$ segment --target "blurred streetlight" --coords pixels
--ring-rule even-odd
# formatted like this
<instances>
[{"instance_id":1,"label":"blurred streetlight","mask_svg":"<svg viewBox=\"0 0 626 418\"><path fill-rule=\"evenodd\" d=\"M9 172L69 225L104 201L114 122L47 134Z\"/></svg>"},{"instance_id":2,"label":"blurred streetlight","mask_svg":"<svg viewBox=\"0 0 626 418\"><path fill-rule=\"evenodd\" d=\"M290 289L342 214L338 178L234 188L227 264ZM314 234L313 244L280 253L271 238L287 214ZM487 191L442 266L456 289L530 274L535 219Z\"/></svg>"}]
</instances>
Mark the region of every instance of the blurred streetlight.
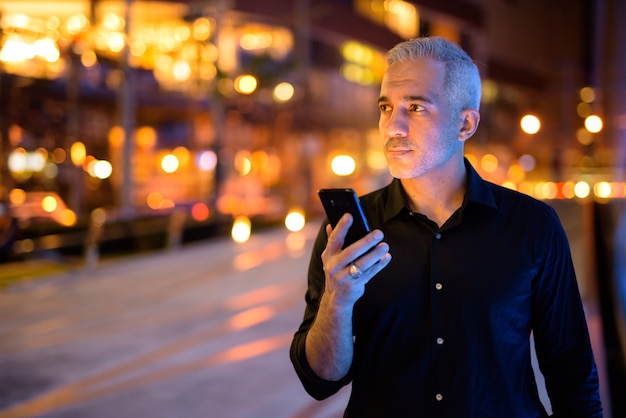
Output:
<instances>
[{"instance_id":1,"label":"blurred streetlight","mask_svg":"<svg viewBox=\"0 0 626 418\"><path fill-rule=\"evenodd\" d=\"M584 123L585 127L588 131L592 133L596 133L600 132L603 128L603 122L601 118L599 116L595 115L590 115L585 118L585 119Z\"/></svg>"},{"instance_id":2,"label":"blurred streetlight","mask_svg":"<svg viewBox=\"0 0 626 418\"><path fill-rule=\"evenodd\" d=\"M356 168L356 163L353 157L346 155L337 155L332 159L331 164L331 169L333 173L339 176L347 176L353 174Z\"/></svg>"},{"instance_id":3,"label":"blurred streetlight","mask_svg":"<svg viewBox=\"0 0 626 418\"><path fill-rule=\"evenodd\" d=\"M298 209L294 209L288 213L285 219L285 225L288 230L292 232L296 232L300 231L304 228L305 224L305 217L303 212Z\"/></svg>"},{"instance_id":4,"label":"blurred streetlight","mask_svg":"<svg viewBox=\"0 0 626 418\"><path fill-rule=\"evenodd\" d=\"M234 83L234 87L236 91L242 94L252 94L256 89L258 85L257 79L252 75L248 74L244 74L237 77Z\"/></svg>"},{"instance_id":5,"label":"blurred streetlight","mask_svg":"<svg viewBox=\"0 0 626 418\"><path fill-rule=\"evenodd\" d=\"M251 223L250 219L246 216L239 216L234 220L231 232L231 236L234 241L238 243L243 243L248 241L250 237L251 233Z\"/></svg>"},{"instance_id":6,"label":"blurred streetlight","mask_svg":"<svg viewBox=\"0 0 626 418\"><path fill-rule=\"evenodd\" d=\"M290 101L288 100L292 99L295 93L294 86L287 82L282 82L275 87L273 92L273 96L276 101L283 102Z\"/></svg>"},{"instance_id":7,"label":"blurred streetlight","mask_svg":"<svg viewBox=\"0 0 626 418\"><path fill-rule=\"evenodd\" d=\"M537 116L530 114L526 114L528 115L523 116L520 121L520 125L523 131L528 134L536 134L540 130L541 126L541 122Z\"/></svg>"}]
</instances>

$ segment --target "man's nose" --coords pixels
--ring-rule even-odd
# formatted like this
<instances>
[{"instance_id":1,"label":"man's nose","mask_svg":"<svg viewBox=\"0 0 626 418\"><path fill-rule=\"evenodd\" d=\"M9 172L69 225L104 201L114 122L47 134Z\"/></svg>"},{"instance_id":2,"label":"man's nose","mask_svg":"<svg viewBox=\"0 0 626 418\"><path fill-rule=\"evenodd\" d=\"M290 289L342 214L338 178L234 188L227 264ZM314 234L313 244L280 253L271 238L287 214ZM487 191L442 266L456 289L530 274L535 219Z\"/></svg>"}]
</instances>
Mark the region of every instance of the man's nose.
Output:
<instances>
[{"instance_id":1,"label":"man's nose","mask_svg":"<svg viewBox=\"0 0 626 418\"><path fill-rule=\"evenodd\" d=\"M387 137L407 136L408 132L408 126L406 118L402 111L398 110L394 110L390 115L384 126L384 132Z\"/></svg>"}]
</instances>

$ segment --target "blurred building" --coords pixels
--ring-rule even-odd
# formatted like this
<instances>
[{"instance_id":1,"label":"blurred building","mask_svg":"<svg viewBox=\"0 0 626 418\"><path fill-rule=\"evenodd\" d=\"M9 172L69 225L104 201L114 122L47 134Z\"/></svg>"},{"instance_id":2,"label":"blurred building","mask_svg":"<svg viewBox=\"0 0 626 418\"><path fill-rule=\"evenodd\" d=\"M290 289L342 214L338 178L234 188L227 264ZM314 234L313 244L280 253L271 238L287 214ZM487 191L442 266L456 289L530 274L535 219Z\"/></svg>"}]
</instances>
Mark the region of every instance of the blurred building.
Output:
<instances>
[{"instance_id":1,"label":"blurred building","mask_svg":"<svg viewBox=\"0 0 626 418\"><path fill-rule=\"evenodd\" d=\"M481 127L467 147L468 156L486 178L541 198L621 198L626 194L623 178L615 178L616 169L623 165L623 103L608 94L613 88L625 89L609 71L617 61L624 68L623 35L618 33L620 13L625 14L619 1L565 0L404 1L396 0L302 0L280 1L238 0L119 1L109 0L3 0L0 4L0 82L1 194L6 206L18 211L31 192L50 192L60 203L49 201L42 214L67 227L88 223L93 209L102 208L130 217L149 212L168 213L177 208L188 212L196 222L207 222L217 214L282 218L292 206L317 211L316 188L348 185L363 193L389 180L377 131L377 89L385 67L384 52L403 39L426 34L443 36L459 43L476 59L484 79ZM528 125L519 125L524 115L534 116Z\"/></svg>"}]
</instances>

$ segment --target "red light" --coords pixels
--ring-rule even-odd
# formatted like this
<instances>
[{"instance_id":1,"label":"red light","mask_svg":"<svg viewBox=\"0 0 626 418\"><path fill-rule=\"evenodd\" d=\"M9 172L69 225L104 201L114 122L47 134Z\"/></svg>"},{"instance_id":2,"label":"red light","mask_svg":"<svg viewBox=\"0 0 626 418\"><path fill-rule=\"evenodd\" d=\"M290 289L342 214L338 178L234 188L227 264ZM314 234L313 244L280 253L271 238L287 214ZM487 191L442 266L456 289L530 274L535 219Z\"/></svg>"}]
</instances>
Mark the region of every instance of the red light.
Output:
<instances>
[{"instance_id":1,"label":"red light","mask_svg":"<svg viewBox=\"0 0 626 418\"><path fill-rule=\"evenodd\" d=\"M191 210L191 213L194 220L198 221L202 221L206 220L209 216L210 212L208 206L205 204L200 202L195 204L194 204Z\"/></svg>"}]
</instances>

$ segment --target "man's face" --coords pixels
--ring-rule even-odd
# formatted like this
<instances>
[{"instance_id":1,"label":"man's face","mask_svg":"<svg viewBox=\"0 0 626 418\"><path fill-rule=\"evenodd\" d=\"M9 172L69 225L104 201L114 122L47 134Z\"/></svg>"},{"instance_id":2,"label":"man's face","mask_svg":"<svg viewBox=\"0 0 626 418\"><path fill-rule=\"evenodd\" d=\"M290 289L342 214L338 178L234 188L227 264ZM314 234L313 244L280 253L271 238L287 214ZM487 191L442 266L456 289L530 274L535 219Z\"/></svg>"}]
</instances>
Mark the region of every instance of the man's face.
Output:
<instances>
[{"instance_id":1,"label":"man's face","mask_svg":"<svg viewBox=\"0 0 626 418\"><path fill-rule=\"evenodd\" d=\"M445 171L447 163L457 163L452 157L463 153L463 142L458 139L463 122L463 117L461 113L450 108L444 88L445 67L443 63L430 59L421 59L402 63L398 62L390 65L382 81L379 102L380 115L379 122L379 130L385 142L385 153L391 174L395 177L403 179L418 177L434 170Z\"/></svg>"}]
</instances>

